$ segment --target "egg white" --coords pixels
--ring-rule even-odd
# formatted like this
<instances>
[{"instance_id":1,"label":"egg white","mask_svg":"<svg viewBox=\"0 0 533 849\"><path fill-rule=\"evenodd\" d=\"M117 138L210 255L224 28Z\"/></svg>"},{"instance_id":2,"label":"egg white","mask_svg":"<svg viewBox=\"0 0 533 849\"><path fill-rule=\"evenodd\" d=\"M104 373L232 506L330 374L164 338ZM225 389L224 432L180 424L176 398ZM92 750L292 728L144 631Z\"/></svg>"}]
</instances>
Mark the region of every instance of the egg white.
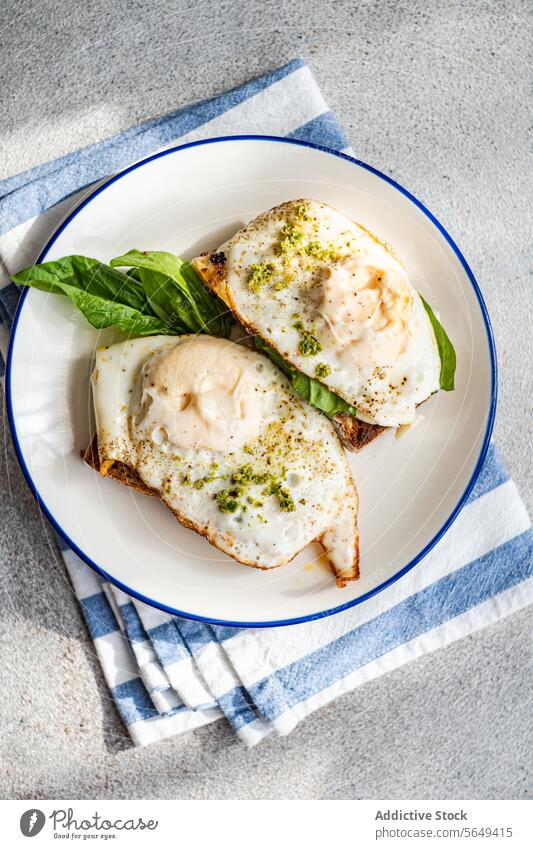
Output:
<instances>
[{"instance_id":1,"label":"egg white","mask_svg":"<svg viewBox=\"0 0 533 849\"><path fill-rule=\"evenodd\" d=\"M278 350L289 363L310 377L315 377L316 362L323 364L330 373L320 378L323 383L357 409L357 418L383 426L407 425L415 420L415 407L439 389L440 360L433 328L419 296L410 283L404 268L388 248L362 227L327 205L314 200L299 200L285 203L257 217L219 249L226 257L226 300L243 324ZM311 240L327 245L345 259L356 257L371 266L390 270L400 277L412 296L408 344L395 361L384 368L360 367L348 362L316 304L316 291L328 266L328 260L307 256L301 257L291 283L282 289L268 284L253 292L249 284L251 266L270 263L280 270L279 246L283 227L293 220L297 208L301 210L297 223L304 236L304 243ZM318 338L322 348L318 356L302 356L299 350L301 335L295 327L296 318Z\"/></svg>"},{"instance_id":2,"label":"egg white","mask_svg":"<svg viewBox=\"0 0 533 849\"><path fill-rule=\"evenodd\" d=\"M156 492L182 523L200 532L219 548L241 562L262 568L270 568L288 562L311 541L322 540L335 573L339 576L354 577L357 562L358 540L356 523L357 495L342 447L330 422L314 409L295 396L287 380L265 357L230 342L256 369L258 390L263 394L264 412L259 435L247 446L232 447L229 437L223 451L183 448L170 442L156 426L147 431L143 376L152 357L195 338L158 336L131 340L98 349L92 379L100 461L119 461L136 470L143 482ZM264 496L264 485L254 483L247 492L251 501L262 501L261 508L243 499L247 508L231 514L220 512L215 497L217 492L231 485L231 475L249 463L258 471L268 471L283 478L283 485L290 493L295 505L294 512L283 512L275 495ZM194 482L211 476L216 477L196 489Z\"/></svg>"}]
</instances>

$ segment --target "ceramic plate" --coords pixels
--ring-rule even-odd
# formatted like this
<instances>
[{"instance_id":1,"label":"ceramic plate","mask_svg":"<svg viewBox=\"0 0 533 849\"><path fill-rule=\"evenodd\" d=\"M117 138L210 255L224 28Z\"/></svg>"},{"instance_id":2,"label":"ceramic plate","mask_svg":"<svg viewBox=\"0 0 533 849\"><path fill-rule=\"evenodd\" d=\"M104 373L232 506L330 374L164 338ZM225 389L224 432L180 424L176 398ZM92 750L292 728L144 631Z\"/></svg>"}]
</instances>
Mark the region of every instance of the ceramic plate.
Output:
<instances>
[{"instance_id":1,"label":"ceramic plate","mask_svg":"<svg viewBox=\"0 0 533 849\"><path fill-rule=\"evenodd\" d=\"M40 262L78 252L106 261L133 248L167 250L189 258L219 245L256 214L291 198L315 197L360 222L392 246L406 266L413 284L439 313L457 351L456 391L439 393L423 405L423 421L398 441L392 431L349 459L360 497L361 579L339 590L314 545L289 565L266 573L239 565L181 526L157 500L145 497L96 474L81 461L80 454L94 432L89 376L95 347L114 339L112 331L96 332L65 299L33 290L26 292L17 315L8 362L8 413L21 465L41 506L62 536L85 561L129 593L149 603L184 616L237 625L287 624L333 613L365 600L417 565L450 526L474 484L488 446L495 408L496 376L494 349L487 313L475 279L456 245L435 218L407 191L372 168L349 157L305 143L265 137L229 137L172 148L133 165L97 189L66 220L43 251Z\"/></svg>"}]
</instances>

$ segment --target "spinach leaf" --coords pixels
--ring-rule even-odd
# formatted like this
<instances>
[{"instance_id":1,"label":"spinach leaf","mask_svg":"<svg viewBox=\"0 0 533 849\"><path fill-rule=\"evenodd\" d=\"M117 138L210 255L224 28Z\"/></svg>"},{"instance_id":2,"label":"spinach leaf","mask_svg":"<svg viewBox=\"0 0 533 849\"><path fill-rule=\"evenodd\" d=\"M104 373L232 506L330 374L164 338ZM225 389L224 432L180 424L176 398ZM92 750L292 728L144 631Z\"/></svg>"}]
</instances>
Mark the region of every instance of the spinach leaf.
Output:
<instances>
[{"instance_id":1,"label":"spinach leaf","mask_svg":"<svg viewBox=\"0 0 533 849\"><path fill-rule=\"evenodd\" d=\"M337 414L346 412L351 415L356 416L356 408L350 405L343 399L319 381L304 374L298 370L292 368L277 350L270 347L260 337L254 337L254 343L256 350L265 355L288 377L295 392L330 418L334 418Z\"/></svg>"},{"instance_id":2,"label":"spinach leaf","mask_svg":"<svg viewBox=\"0 0 533 849\"><path fill-rule=\"evenodd\" d=\"M169 329L167 325L158 318L152 315L148 315L126 304L113 301L101 296L82 289L61 280L49 285L42 280L37 283L33 280L25 283L41 290L67 295L82 313L92 326L99 329L111 326L115 326L132 336L172 335L176 332Z\"/></svg>"},{"instance_id":3,"label":"spinach leaf","mask_svg":"<svg viewBox=\"0 0 533 849\"><path fill-rule=\"evenodd\" d=\"M125 274L140 283L146 296L147 301L153 313L170 327L182 335L190 332L186 324L179 320L176 311L176 300L180 301L183 297L176 286L172 291L173 284L170 279L161 274L147 270L143 268L131 267L126 270Z\"/></svg>"},{"instance_id":4,"label":"spinach leaf","mask_svg":"<svg viewBox=\"0 0 533 849\"><path fill-rule=\"evenodd\" d=\"M168 335L176 332L159 319L151 308L141 283L134 278L91 258L75 255L32 266L14 275L12 279L15 283L32 287L49 293L67 295L93 326L99 329L113 325L132 336L143 336L163 334Z\"/></svg>"},{"instance_id":5,"label":"spinach leaf","mask_svg":"<svg viewBox=\"0 0 533 849\"><path fill-rule=\"evenodd\" d=\"M440 380L440 387L446 391L450 391L454 390L454 378L456 366L456 353L452 344L444 329L436 317L432 309L420 294L421 300L425 308L431 322L434 331L439 353L441 363Z\"/></svg>"},{"instance_id":6,"label":"spinach leaf","mask_svg":"<svg viewBox=\"0 0 533 849\"><path fill-rule=\"evenodd\" d=\"M107 301L126 305L137 311L151 315L155 315L150 307L144 290L140 282L125 274L102 263L98 260L78 255L72 255L57 260L31 266L12 277L15 283L33 287L56 294L68 294L62 287L64 283L73 289L78 289Z\"/></svg>"},{"instance_id":7,"label":"spinach leaf","mask_svg":"<svg viewBox=\"0 0 533 849\"><path fill-rule=\"evenodd\" d=\"M269 346L261 337L255 336L253 339L255 349L259 352L265 355L290 379L295 371L277 350Z\"/></svg>"},{"instance_id":8,"label":"spinach leaf","mask_svg":"<svg viewBox=\"0 0 533 849\"><path fill-rule=\"evenodd\" d=\"M132 278L140 283L141 282L140 271L139 269L135 268L130 268L126 270L126 275Z\"/></svg>"},{"instance_id":9,"label":"spinach leaf","mask_svg":"<svg viewBox=\"0 0 533 849\"><path fill-rule=\"evenodd\" d=\"M181 334L189 333L194 327L194 321L191 315L192 311L189 304L184 297L181 291L171 279L162 274L142 268L134 269L137 273L151 308L160 319Z\"/></svg>"},{"instance_id":10,"label":"spinach leaf","mask_svg":"<svg viewBox=\"0 0 533 849\"><path fill-rule=\"evenodd\" d=\"M139 336L163 334L176 335L192 332L205 332L228 337L233 321L222 302L207 291L198 275L188 263L168 253L132 251L107 265L93 258L75 255L32 266L13 276L14 283L33 287L46 292L68 296L92 325L98 328L116 326L128 333ZM116 269L116 265L132 266L125 272Z\"/></svg>"},{"instance_id":11,"label":"spinach leaf","mask_svg":"<svg viewBox=\"0 0 533 849\"><path fill-rule=\"evenodd\" d=\"M338 395L329 389L319 381L306 375L294 369L291 379L291 384L294 390L303 397L310 403L324 413L330 418L334 418L338 413L347 413L352 416L356 416L356 408L350 405Z\"/></svg>"},{"instance_id":12,"label":"spinach leaf","mask_svg":"<svg viewBox=\"0 0 533 849\"><path fill-rule=\"evenodd\" d=\"M168 252L156 251L140 251L135 249L111 260L111 267L121 266L137 268L140 272L140 280L152 308L160 317L165 316L172 325L185 327L187 332L202 332L214 335L228 337L233 321L222 301L207 290L199 275L189 263Z\"/></svg>"}]
</instances>

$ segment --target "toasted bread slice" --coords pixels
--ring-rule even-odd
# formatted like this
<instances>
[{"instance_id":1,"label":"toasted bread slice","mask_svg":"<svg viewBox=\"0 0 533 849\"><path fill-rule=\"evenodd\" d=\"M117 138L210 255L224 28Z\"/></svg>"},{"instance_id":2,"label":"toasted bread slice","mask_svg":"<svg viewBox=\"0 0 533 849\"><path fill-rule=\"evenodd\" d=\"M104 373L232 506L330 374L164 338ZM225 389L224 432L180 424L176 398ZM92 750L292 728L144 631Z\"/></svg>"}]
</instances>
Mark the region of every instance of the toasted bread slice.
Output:
<instances>
[{"instance_id":1,"label":"toasted bread slice","mask_svg":"<svg viewBox=\"0 0 533 849\"><path fill-rule=\"evenodd\" d=\"M347 413L339 413L333 419L337 432L343 443L348 449L357 451L363 448L384 432L387 428L375 424L371 424L358 419L354 416Z\"/></svg>"},{"instance_id":2,"label":"toasted bread slice","mask_svg":"<svg viewBox=\"0 0 533 849\"><path fill-rule=\"evenodd\" d=\"M350 581L359 579L359 538L357 522L358 494L351 480L343 501L343 507L338 516L335 525L325 531L323 535L314 541L321 544L326 551L329 564L339 588L344 588ZM90 444L81 454L82 459L94 470L119 482L143 494L159 497L159 493L146 485L142 480L135 469L124 463L117 461L101 462L98 449L98 439L96 433ZM196 524L165 504L181 524L205 537L212 545L223 551L226 551L206 529ZM337 552L342 552L346 536L350 534L350 523L354 534L355 546L353 561L345 565ZM264 571L274 567L268 567L245 561L236 561Z\"/></svg>"},{"instance_id":3,"label":"toasted bread slice","mask_svg":"<svg viewBox=\"0 0 533 849\"><path fill-rule=\"evenodd\" d=\"M115 461L106 468L104 473L100 460L98 450L98 439L96 433L91 442L85 451L81 452L82 459L94 470L112 478L125 485L130 487L143 494L154 496L159 496L158 492L148 487L141 479L136 470L121 462Z\"/></svg>"},{"instance_id":4,"label":"toasted bread slice","mask_svg":"<svg viewBox=\"0 0 533 849\"><path fill-rule=\"evenodd\" d=\"M192 260L192 264L210 288L223 300L239 321L251 335L256 335L255 329L247 325L239 313L233 300L227 284L227 275L226 258L223 252L211 253L207 252ZM378 425L365 422L347 413L339 413L333 420L338 434L346 448L353 451L357 451L366 446L387 429Z\"/></svg>"}]
</instances>

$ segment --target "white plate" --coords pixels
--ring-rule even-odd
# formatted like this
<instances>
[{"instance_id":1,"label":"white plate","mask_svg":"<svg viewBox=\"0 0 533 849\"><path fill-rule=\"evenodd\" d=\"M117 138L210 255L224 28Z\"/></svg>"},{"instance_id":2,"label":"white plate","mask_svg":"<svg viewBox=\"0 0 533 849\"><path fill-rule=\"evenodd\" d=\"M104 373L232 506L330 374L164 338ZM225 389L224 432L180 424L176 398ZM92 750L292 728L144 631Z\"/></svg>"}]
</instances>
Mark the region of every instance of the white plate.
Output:
<instances>
[{"instance_id":1,"label":"white plate","mask_svg":"<svg viewBox=\"0 0 533 849\"><path fill-rule=\"evenodd\" d=\"M232 137L180 146L139 162L101 186L72 213L45 248L40 261L77 253L107 260L132 248L168 250L188 258L217 246L258 213L291 198L318 198L367 226L395 249L410 273L414 285L438 311L457 351L456 392L441 392L423 405L424 421L399 441L390 433L349 459L360 495L361 579L340 591L313 546L289 565L266 573L241 566L208 545L204 539L181 527L161 504L95 474L79 458L94 429L88 376L95 347L113 334L94 331L66 299L30 290L22 301L14 327L8 363L8 411L19 458L29 482L44 511L76 553L126 591L153 605L190 617L241 625L271 625L310 619L356 604L383 588L421 560L454 520L477 476L489 441L495 408L496 374L494 347L487 313L472 273L451 238L423 206L398 185L375 170L348 157L295 141L258 137Z\"/></svg>"}]
</instances>

